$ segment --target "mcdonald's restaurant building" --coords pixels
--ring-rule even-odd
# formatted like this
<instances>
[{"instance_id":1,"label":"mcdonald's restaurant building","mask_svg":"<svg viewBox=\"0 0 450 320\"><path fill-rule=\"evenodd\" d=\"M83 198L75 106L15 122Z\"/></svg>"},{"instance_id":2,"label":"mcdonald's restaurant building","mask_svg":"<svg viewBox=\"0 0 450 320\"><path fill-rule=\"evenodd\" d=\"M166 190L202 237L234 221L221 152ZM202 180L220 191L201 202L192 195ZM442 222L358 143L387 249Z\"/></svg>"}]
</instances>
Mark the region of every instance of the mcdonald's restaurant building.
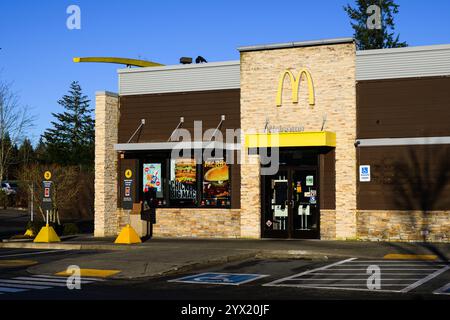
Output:
<instances>
[{"instance_id":1,"label":"mcdonald's restaurant building","mask_svg":"<svg viewBox=\"0 0 450 320\"><path fill-rule=\"evenodd\" d=\"M95 236L114 236L129 222L140 235L148 233L148 224L141 219L140 204L150 187L157 196L156 222L151 229L153 237L354 239L392 241L422 241L450 242L450 45L442 45L362 51L357 51L353 39L342 38L327 40L240 47L240 61L235 61L125 69L118 70L120 93L98 92L96 96ZM178 158L173 150L181 147L189 151ZM132 204L123 210L125 199Z\"/></svg>"}]
</instances>

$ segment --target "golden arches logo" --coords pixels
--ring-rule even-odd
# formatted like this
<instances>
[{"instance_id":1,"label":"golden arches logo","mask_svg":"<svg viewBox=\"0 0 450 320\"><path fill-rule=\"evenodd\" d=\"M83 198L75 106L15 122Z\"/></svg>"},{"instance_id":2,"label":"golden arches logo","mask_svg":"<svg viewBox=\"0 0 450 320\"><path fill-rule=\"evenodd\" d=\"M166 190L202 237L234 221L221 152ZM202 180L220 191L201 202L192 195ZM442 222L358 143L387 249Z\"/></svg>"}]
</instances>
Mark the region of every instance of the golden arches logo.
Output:
<instances>
[{"instance_id":1,"label":"golden arches logo","mask_svg":"<svg viewBox=\"0 0 450 320\"><path fill-rule=\"evenodd\" d=\"M290 70L285 70L281 75L279 81L278 90L276 99L276 103L277 107L281 107L282 103L283 87L286 76L289 76L290 81L292 90L292 103L298 103L299 97L298 99L301 81L303 76L306 78L308 89L308 102L311 106L315 105L315 97L313 81L310 72L306 69L301 69L298 74L297 79L294 75Z\"/></svg>"}]
</instances>

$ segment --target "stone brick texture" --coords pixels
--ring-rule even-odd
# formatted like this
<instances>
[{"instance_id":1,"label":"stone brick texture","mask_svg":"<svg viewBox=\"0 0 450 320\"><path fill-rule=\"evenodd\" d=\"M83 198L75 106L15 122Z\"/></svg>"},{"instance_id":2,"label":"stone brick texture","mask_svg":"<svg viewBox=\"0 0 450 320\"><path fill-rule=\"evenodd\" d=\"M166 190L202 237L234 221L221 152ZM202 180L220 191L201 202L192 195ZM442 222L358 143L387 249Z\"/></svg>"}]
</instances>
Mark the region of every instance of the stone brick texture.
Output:
<instances>
[{"instance_id":1,"label":"stone brick texture","mask_svg":"<svg viewBox=\"0 0 450 320\"><path fill-rule=\"evenodd\" d=\"M336 132L336 207L335 216L324 211L322 226L325 230L324 237L342 239L354 238L356 234L356 153L354 144L356 137L356 110L355 45L352 43L342 44L246 52L241 53L241 129L246 133L263 132L267 118L271 125L287 127L303 126L306 131L320 131L325 116L327 120L324 130ZM241 193L242 197L241 214L242 226L246 225L245 229L241 228L243 237L260 237L260 227L259 179L257 179L257 166L243 166L241 171L242 181ZM302 68L308 69L313 77L316 102L313 107L308 104L306 81L302 81L299 93L299 104L292 103L290 82L286 79L283 94L283 106L276 107L276 100L279 78L284 70L291 70L296 77ZM335 220L335 230L326 223L332 224ZM253 227L247 224L252 223Z\"/></svg>"},{"instance_id":2,"label":"stone brick texture","mask_svg":"<svg viewBox=\"0 0 450 320\"><path fill-rule=\"evenodd\" d=\"M94 202L95 222L95 227L94 236L99 237L112 236L117 235L118 224L117 205L117 154L114 150L114 145L118 140L119 105L117 96L107 93L100 93L96 95L95 122L95 197Z\"/></svg>"},{"instance_id":3,"label":"stone brick texture","mask_svg":"<svg viewBox=\"0 0 450 320\"><path fill-rule=\"evenodd\" d=\"M357 237L362 240L381 241L408 241L450 242L450 211L433 211L424 213L420 211L383 211L359 210L357 213ZM427 230L428 234L424 239L423 230Z\"/></svg>"},{"instance_id":4,"label":"stone brick texture","mask_svg":"<svg viewBox=\"0 0 450 320\"><path fill-rule=\"evenodd\" d=\"M232 209L176 208L172 209L161 208L156 210L156 223L153 228L153 236L158 237L205 238L240 238L240 210Z\"/></svg>"}]
</instances>

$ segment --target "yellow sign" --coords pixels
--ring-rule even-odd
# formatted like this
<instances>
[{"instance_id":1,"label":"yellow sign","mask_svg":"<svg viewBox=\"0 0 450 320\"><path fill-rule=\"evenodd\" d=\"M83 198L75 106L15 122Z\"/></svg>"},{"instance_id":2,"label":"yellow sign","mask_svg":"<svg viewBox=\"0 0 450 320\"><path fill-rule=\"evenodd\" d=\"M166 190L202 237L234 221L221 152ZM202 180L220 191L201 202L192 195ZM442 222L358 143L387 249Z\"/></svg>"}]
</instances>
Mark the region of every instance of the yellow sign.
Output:
<instances>
[{"instance_id":1,"label":"yellow sign","mask_svg":"<svg viewBox=\"0 0 450 320\"><path fill-rule=\"evenodd\" d=\"M50 171L46 171L44 174L45 181L46 180L50 180L51 179L51 175L52 176Z\"/></svg>"},{"instance_id":2,"label":"yellow sign","mask_svg":"<svg viewBox=\"0 0 450 320\"><path fill-rule=\"evenodd\" d=\"M125 171L125 177L128 179L132 177L132 170L128 169Z\"/></svg>"},{"instance_id":3,"label":"yellow sign","mask_svg":"<svg viewBox=\"0 0 450 320\"><path fill-rule=\"evenodd\" d=\"M285 70L281 75L279 81L278 90L276 100L276 105L280 108L282 104L282 100L284 81L287 75L290 80L292 91L292 103L298 103L298 98L300 85L302 80L302 77L305 76L307 82L308 88L308 96L309 94L308 102L311 106L315 105L315 98L313 81L310 72L306 69L301 69L296 79L293 73L289 70Z\"/></svg>"}]
</instances>

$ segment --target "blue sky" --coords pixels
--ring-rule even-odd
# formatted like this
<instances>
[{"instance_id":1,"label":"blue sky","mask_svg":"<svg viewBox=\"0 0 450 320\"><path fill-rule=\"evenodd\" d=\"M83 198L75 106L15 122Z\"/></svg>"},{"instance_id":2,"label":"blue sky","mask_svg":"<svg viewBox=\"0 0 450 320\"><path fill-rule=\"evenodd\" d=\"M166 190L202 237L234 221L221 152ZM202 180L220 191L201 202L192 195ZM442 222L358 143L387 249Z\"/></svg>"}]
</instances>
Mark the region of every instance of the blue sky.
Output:
<instances>
[{"instance_id":1,"label":"blue sky","mask_svg":"<svg viewBox=\"0 0 450 320\"><path fill-rule=\"evenodd\" d=\"M74 64L71 59L76 56L114 56L147 59L165 64L177 64L180 56L203 56L209 61L216 61L240 59L236 47L246 45L352 36L353 32L342 6L353 0L287 0L265 1L221 0L197 1L105 0L1 0L0 8L0 78L11 82L21 98L21 103L30 106L36 116L36 126L29 135L35 142L52 120L51 112L60 112L61 108L56 101L67 91L72 80L78 80L86 94L93 100L95 92L100 90L117 91L117 70L120 66L105 64ZM397 31L410 46L450 43L450 0L396 0L400 7L400 14L396 17ZM67 7L73 3L81 7L82 30L68 30L66 26Z\"/></svg>"}]
</instances>

